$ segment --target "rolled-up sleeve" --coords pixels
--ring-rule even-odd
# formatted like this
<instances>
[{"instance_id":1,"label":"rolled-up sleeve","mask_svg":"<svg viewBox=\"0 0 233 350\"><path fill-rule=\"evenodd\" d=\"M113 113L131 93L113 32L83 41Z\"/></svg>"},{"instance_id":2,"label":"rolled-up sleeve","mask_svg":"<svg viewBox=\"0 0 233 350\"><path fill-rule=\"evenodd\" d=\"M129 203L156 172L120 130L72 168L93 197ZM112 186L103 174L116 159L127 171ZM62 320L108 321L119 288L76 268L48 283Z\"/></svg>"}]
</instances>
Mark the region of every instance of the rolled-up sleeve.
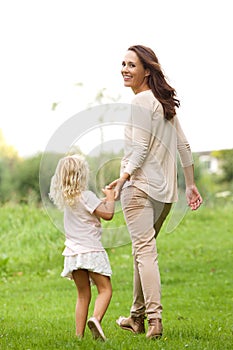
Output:
<instances>
[{"instance_id":1,"label":"rolled-up sleeve","mask_svg":"<svg viewBox=\"0 0 233 350\"><path fill-rule=\"evenodd\" d=\"M190 145L182 129L178 119L179 118L175 117L175 121L177 137L177 148L179 155L182 167L187 167L193 164L194 163L191 149Z\"/></svg>"}]
</instances>

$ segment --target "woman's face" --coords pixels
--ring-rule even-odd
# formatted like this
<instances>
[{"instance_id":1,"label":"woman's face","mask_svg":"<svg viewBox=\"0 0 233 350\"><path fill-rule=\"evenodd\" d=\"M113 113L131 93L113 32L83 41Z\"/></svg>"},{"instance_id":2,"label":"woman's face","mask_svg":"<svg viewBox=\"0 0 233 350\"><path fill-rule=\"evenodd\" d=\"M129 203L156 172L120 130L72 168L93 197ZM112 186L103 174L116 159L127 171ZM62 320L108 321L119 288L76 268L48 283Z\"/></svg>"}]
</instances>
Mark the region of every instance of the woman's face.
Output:
<instances>
[{"instance_id":1,"label":"woman's face","mask_svg":"<svg viewBox=\"0 0 233 350\"><path fill-rule=\"evenodd\" d=\"M137 55L134 51L130 50L129 49L126 53L126 54L122 63L122 66L121 73L123 77L124 81L124 86L129 87L131 87L135 94L145 90L146 90L150 89L147 83L149 74L149 70L144 68Z\"/></svg>"}]
</instances>

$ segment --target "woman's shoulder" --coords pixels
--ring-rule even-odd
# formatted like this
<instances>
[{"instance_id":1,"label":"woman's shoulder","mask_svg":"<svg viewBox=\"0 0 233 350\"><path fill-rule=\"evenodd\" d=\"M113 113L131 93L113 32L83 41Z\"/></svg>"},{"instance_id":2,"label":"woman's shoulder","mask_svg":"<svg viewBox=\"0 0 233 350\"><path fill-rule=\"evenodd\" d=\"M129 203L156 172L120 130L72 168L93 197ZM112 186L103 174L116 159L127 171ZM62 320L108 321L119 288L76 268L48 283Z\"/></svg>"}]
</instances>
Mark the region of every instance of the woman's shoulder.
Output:
<instances>
[{"instance_id":1,"label":"woman's shoulder","mask_svg":"<svg viewBox=\"0 0 233 350\"><path fill-rule=\"evenodd\" d=\"M146 108L150 110L155 110L153 109L157 108L160 103L156 98L153 93L151 89L149 89L136 94L132 100L132 104L139 105Z\"/></svg>"},{"instance_id":2,"label":"woman's shoulder","mask_svg":"<svg viewBox=\"0 0 233 350\"><path fill-rule=\"evenodd\" d=\"M142 91L134 95L133 99L132 97L132 102L134 101L145 100L143 99L149 100L147 99L152 99L154 95L153 94L152 90L151 89L147 89L149 90Z\"/></svg>"}]
</instances>

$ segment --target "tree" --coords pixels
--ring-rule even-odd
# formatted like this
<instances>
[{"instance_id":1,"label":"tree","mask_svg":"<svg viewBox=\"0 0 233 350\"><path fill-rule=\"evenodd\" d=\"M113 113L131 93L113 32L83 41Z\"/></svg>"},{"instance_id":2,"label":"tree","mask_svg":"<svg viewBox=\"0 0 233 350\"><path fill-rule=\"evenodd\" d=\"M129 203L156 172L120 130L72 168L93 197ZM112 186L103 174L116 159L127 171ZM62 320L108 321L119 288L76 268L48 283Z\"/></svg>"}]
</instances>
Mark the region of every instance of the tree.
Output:
<instances>
[{"instance_id":1,"label":"tree","mask_svg":"<svg viewBox=\"0 0 233 350\"><path fill-rule=\"evenodd\" d=\"M10 200L14 197L15 198L14 180L14 176L15 168L16 168L19 161L19 158L18 153L14 147L7 144L5 138L4 138L2 130L0 128L0 200L1 202L5 202Z\"/></svg>"},{"instance_id":2,"label":"tree","mask_svg":"<svg viewBox=\"0 0 233 350\"><path fill-rule=\"evenodd\" d=\"M221 182L227 182L231 183L233 180L233 149L223 149L225 150L214 151L213 150L212 155L218 159L220 163L221 167L223 173L221 178Z\"/></svg>"},{"instance_id":3,"label":"tree","mask_svg":"<svg viewBox=\"0 0 233 350\"><path fill-rule=\"evenodd\" d=\"M6 140L5 139L1 128L0 131L0 159L4 158L13 159L18 158L18 153L16 149L12 146L7 144Z\"/></svg>"},{"instance_id":4,"label":"tree","mask_svg":"<svg viewBox=\"0 0 233 350\"><path fill-rule=\"evenodd\" d=\"M28 202L29 198L36 202L40 201L39 175L40 163L42 154L37 154L37 155L21 160L17 167L15 177L15 189L18 194L20 201L24 201Z\"/></svg>"},{"instance_id":5,"label":"tree","mask_svg":"<svg viewBox=\"0 0 233 350\"><path fill-rule=\"evenodd\" d=\"M101 152L101 159L99 156L93 157L87 156L87 160L89 165L90 171L89 188L100 196L103 196L102 189L103 187L119 177L120 171L120 162L123 155L122 150L117 154L113 152Z\"/></svg>"}]
</instances>

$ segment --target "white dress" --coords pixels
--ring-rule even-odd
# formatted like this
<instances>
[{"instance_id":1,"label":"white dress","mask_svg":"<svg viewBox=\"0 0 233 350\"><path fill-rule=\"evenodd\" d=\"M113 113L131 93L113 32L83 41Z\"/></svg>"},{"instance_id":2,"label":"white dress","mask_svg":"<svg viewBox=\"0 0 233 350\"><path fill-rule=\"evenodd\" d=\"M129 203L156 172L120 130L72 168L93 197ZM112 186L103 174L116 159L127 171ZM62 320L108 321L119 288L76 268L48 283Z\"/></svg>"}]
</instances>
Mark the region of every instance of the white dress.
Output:
<instances>
[{"instance_id":1,"label":"white dress","mask_svg":"<svg viewBox=\"0 0 233 350\"><path fill-rule=\"evenodd\" d=\"M91 252L89 253L82 253L71 256L65 257L64 264L64 268L61 274L62 277L66 277L70 279L73 279L72 274L73 271L79 269L84 269L110 277L112 273L108 256L106 252Z\"/></svg>"},{"instance_id":2,"label":"white dress","mask_svg":"<svg viewBox=\"0 0 233 350\"><path fill-rule=\"evenodd\" d=\"M111 277L112 272L108 256L101 242L102 229L100 220L94 213L95 209L100 205L101 201L92 191L84 191L73 207L66 207L64 211L64 226L66 238L65 243L65 248L62 254L64 255L64 268L60 276L72 279L72 271L79 269L83 269Z\"/></svg>"}]
</instances>

